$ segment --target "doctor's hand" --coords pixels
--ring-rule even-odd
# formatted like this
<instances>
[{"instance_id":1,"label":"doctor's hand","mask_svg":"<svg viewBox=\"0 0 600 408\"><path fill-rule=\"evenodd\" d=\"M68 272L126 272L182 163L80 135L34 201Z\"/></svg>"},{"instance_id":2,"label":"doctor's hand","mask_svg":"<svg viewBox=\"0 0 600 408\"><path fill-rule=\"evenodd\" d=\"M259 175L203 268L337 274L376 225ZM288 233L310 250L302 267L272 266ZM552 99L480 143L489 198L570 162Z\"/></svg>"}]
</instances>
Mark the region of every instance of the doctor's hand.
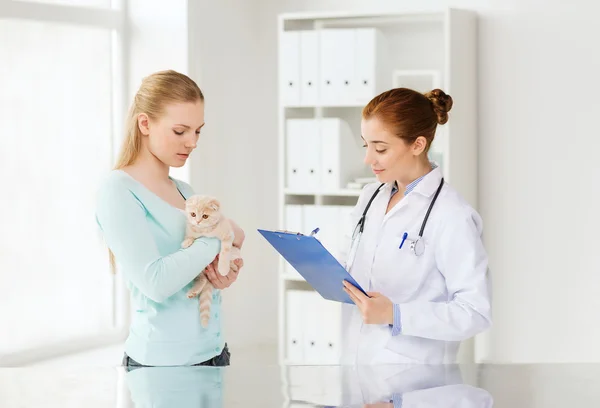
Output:
<instances>
[{"instance_id":1,"label":"doctor's hand","mask_svg":"<svg viewBox=\"0 0 600 408\"><path fill-rule=\"evenodd\" d=\"M377 292L367 292L369 297L365 296L360 290L350 283L344 280L344 289L351 299L358 307L362 315L364 323L369 324L393 324L393 304L391 300L385 296Z\"/></svg>"}]
</instances>

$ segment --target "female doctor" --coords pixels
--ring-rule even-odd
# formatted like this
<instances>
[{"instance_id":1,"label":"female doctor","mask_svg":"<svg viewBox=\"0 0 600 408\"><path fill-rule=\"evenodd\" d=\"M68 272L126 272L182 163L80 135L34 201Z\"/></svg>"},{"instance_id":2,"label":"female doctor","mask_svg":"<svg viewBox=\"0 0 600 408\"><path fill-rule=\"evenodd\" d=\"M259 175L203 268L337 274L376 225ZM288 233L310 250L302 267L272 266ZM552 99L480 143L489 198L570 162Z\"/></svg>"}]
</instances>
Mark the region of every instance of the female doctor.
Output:
<instances>
[{"instance_id":1,"label":"female doctor","mask_svg":"<svg viewBox=\"0 0 600 408\"><path fill-rule=\"evenodd\" d=\"M355 304L343 304L343 363L358 364L407 363L442 364L455 362L460 342L488 329L491 323L491 311L487 253L482 242L482 220L478 213L445 181L441 169L429 160L427 154L435 135L437 125L446 123L454 100L439 89L423 94L404 88L396 88L378 95L363 109L361 129L366 150L365 159L379 181L365 186L352 213L352 224L347 236L349 251L345 260L346 268L368 296L348 282L344 282L344 289Z\"/></svg>"}]
</instances>

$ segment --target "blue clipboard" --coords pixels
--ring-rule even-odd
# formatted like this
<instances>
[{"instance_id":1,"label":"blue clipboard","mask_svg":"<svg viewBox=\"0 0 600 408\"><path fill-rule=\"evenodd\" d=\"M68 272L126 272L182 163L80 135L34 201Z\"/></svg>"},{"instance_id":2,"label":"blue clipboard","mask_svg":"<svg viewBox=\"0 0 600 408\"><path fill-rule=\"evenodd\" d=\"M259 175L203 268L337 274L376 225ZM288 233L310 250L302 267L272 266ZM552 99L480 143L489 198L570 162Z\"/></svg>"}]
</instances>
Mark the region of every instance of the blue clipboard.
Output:
<instances>
[{"instance_id":1,"label":"blue clipboard","mask_svg":"<svg viewBox=\"0 0 600 408\"><path fill-rule=\"evenodd\" d=\"M355 280L337 260L322 244L319 240L312 236L308 236L297 233L264 230L258 229L258 231L309 284L325 299L346 303L355 304L344 290L343 281L347 280L368 296Z\"/></svg>"}]
</instances>

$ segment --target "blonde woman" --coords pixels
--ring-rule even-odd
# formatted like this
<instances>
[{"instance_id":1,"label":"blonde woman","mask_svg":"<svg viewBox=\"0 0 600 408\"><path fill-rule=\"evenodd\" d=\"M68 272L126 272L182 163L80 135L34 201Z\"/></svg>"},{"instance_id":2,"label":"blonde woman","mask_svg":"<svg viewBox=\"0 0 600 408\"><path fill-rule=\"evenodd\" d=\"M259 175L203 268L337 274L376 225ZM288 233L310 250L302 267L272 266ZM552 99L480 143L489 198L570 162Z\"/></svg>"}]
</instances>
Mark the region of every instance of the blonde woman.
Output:
<instances>
[{"instance_id":1,"label":"blonde woman","mask_svg":"<svg viewBox=\"0 0 600 408\"><path fill-rule=\"evenodd\" d=\"M184 214L185 199L194 193L190 185L169 176L169 167L182 167L196 147L204 121L204 97L196 83L185 75L172 71L162 71L151 75L144 79L132 103L127 121L127 131L116 166L99 189L96 216L97 222L110 251L112 267L118 261L130 292L133 316L129 334L125 346L123 365L127 367L208 365L219 366L230 365L230 354L221 334L221 290L233 284L243 263L241 259L235 261L235 266L226 277L215 272L221 242L214 238L199 238L188 248L182 250L181 245L185 231L186 218ZM204 270L215 288L209 326L205 328L201 327L198 299L189 299L186 294L194 278ZM235 231L234 245L241 248L244 238L244 232L232 221Z\"/></svg>"}]
</instances>

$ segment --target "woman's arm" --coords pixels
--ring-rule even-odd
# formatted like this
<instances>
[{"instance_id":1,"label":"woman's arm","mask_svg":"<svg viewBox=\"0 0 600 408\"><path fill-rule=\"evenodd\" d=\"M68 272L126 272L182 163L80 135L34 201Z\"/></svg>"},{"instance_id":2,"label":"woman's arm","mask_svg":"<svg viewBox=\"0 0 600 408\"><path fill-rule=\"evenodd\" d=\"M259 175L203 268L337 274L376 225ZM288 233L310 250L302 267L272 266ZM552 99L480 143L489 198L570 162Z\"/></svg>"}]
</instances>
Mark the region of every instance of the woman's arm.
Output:
<instances>
[{"instance_id":1,"label":"woman's arm","mask_svg":"<svg viewBox=\"0 0 600 408\"><path fill-rule=\"evenodd\" d=\"M105 242L122 265L125 276L147 297L156 302L162 302L186 286L209 265L220 251L220 241L215 238L199 238L188 248L179 250L169 255L161 256L146 221L146 210L140 201L126 186L115 180L111 180L100 189L97 201L96 220L103 233Z\"/></svg>"}]
</instances>

